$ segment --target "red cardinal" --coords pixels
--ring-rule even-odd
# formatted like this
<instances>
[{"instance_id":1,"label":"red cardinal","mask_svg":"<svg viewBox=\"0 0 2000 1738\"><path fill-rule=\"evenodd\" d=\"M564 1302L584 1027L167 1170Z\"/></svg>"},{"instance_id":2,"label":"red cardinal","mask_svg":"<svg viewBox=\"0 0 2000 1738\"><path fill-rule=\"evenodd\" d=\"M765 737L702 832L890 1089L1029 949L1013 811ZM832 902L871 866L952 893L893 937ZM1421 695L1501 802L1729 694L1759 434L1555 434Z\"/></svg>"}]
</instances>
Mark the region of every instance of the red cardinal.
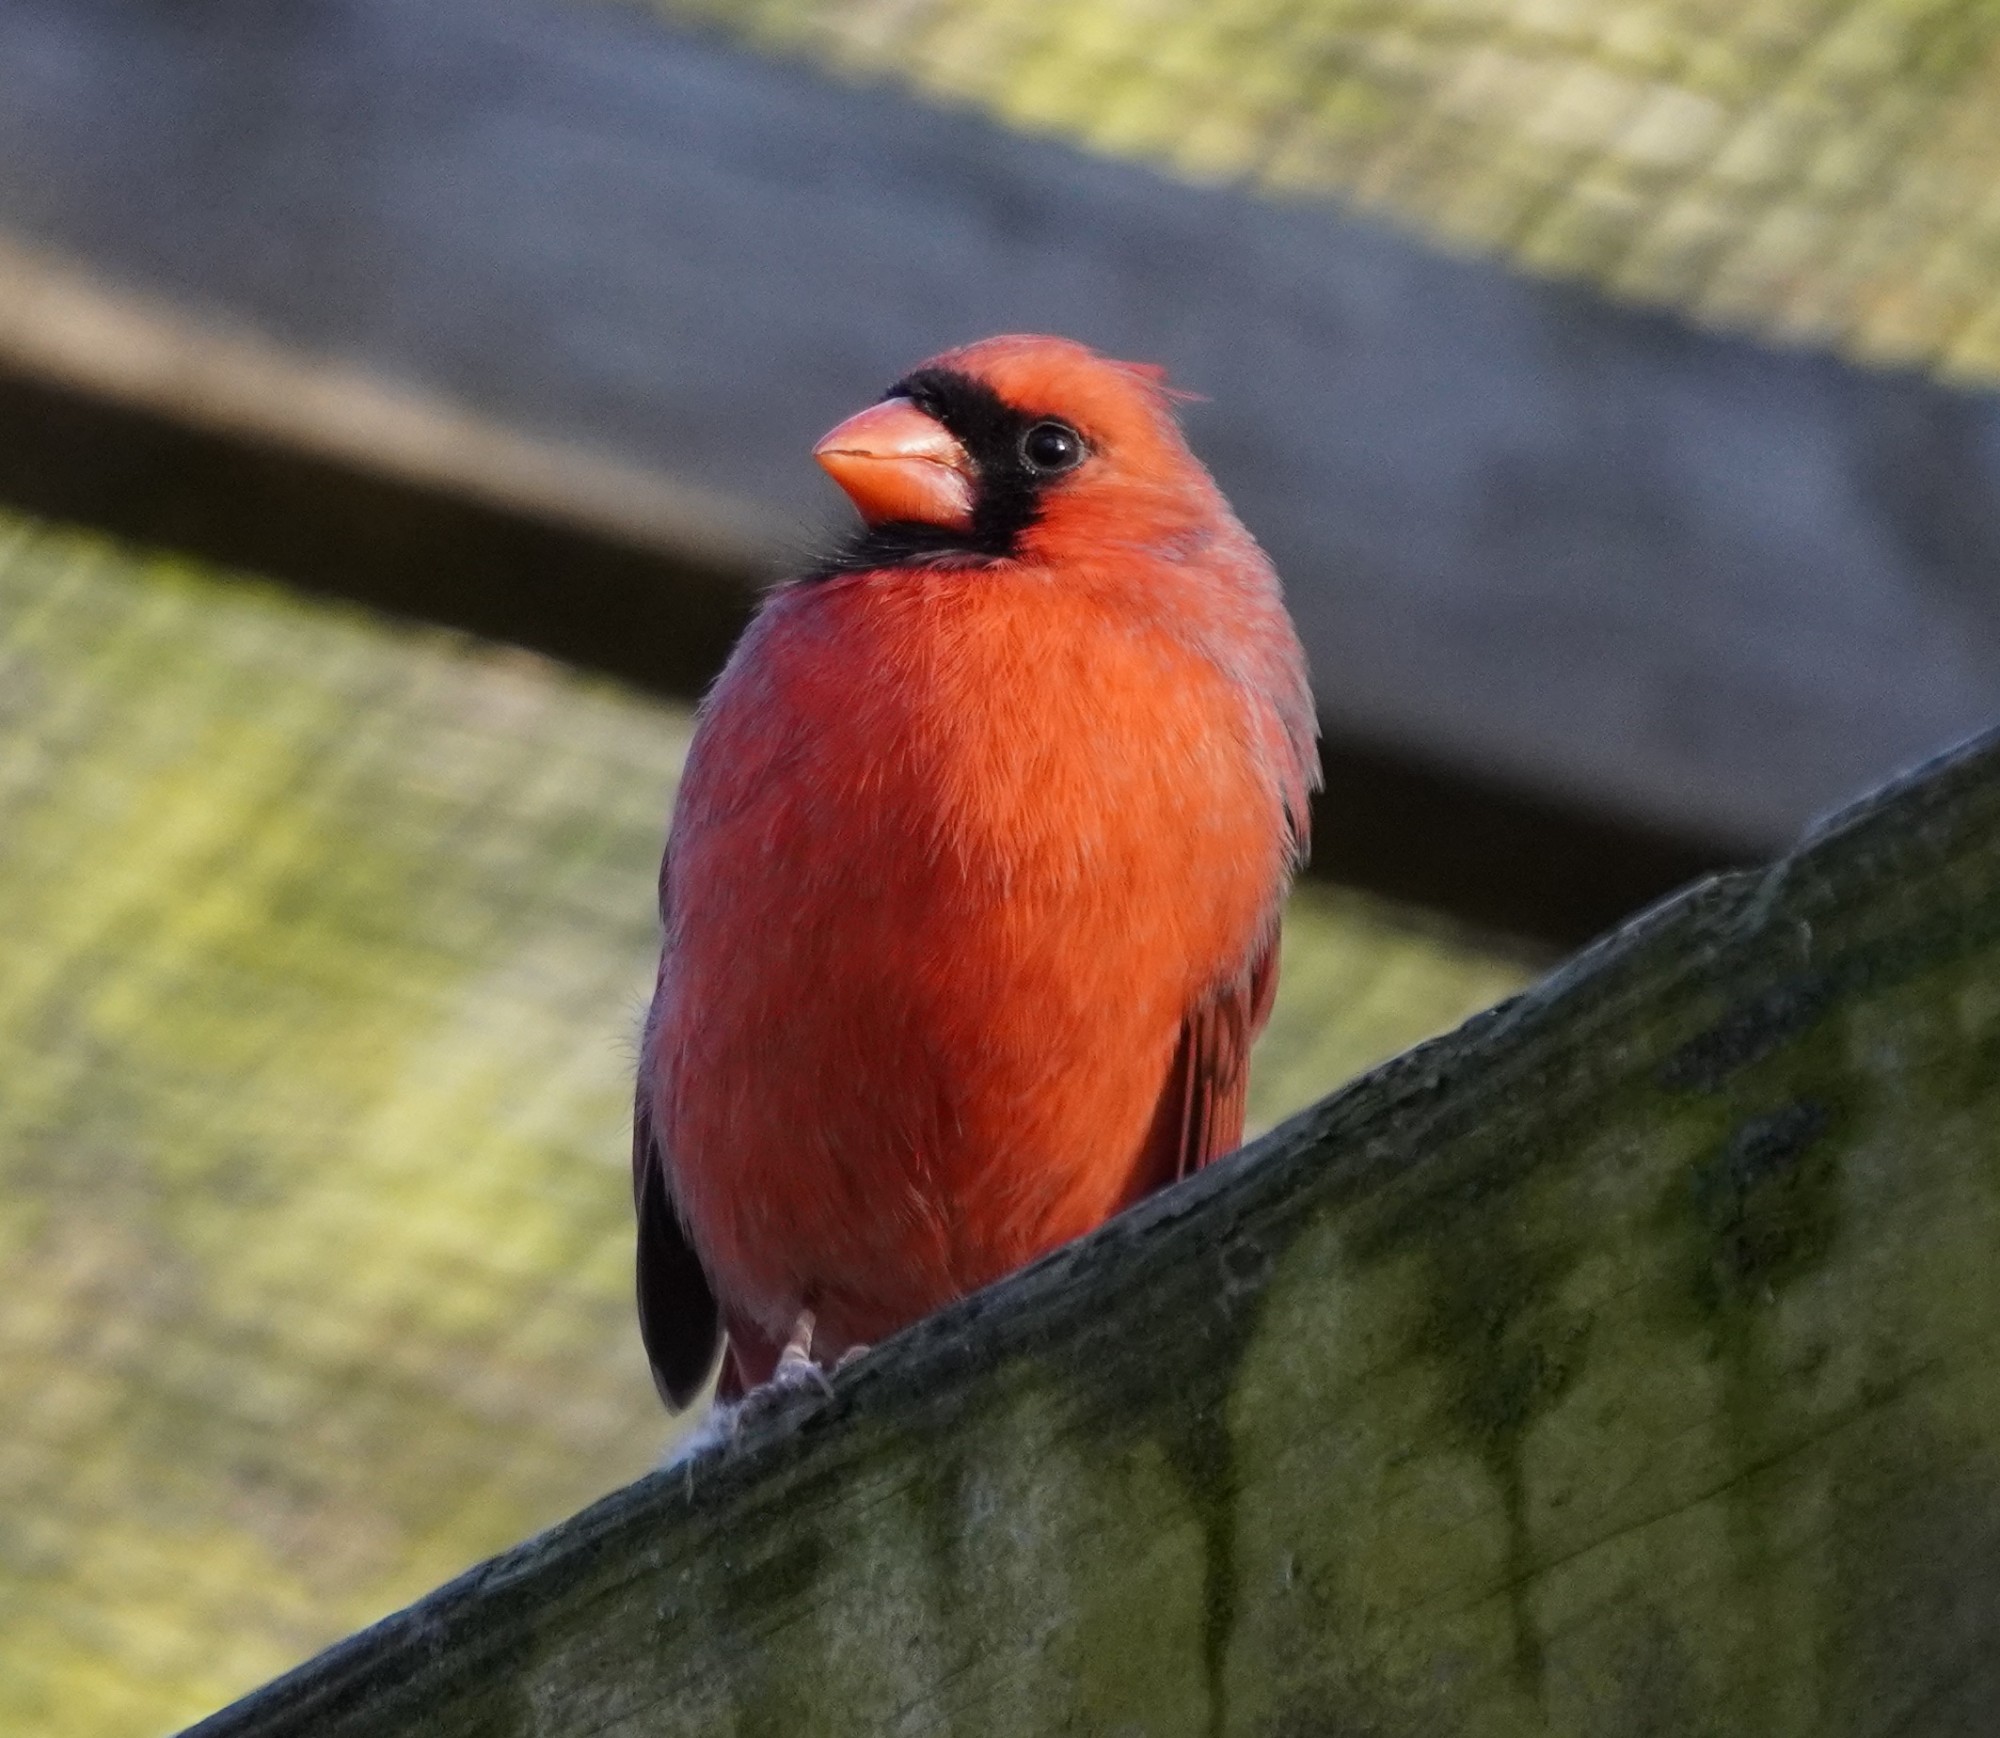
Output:
<instances>
[{"instance_id":1,"label":"red cardinal","mask_svg":"<svg viewBox=\"0 0 2000 1738\"><path fill-rule=\"evenodd\" d=\"M770 1380L782 1352L828 1364L1030 1261L1240 1143L1250 1047L1274 997L1280 903L1302 855L1317 758L1304 661L1270 564L1183 441L1160 373L1049 337L1003 336L939 355L829 434L814 451L866 522L845 549L771 594L702 707L661 870L664 955L643 1042L634 1137L640 1320L657 1387L670 1408L688 1405L725 1349L724 1399Z\"/></svg>"}]
</instances>

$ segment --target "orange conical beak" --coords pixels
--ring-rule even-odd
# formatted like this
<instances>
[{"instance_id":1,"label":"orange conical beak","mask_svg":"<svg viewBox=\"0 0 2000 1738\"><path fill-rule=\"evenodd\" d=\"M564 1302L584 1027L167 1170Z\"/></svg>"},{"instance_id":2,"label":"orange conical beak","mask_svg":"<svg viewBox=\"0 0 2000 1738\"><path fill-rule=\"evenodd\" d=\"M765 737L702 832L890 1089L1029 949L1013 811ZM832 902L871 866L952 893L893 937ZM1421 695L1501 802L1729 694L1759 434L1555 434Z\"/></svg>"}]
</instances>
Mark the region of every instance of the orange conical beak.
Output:
<instances>
[{"instance_id":1,"label":"orange conical beak","mask_svg":"<svg viewBox=\"0 0 2000 1738\"><path fill-rule=\"evenodd\" d=\"M866 409L835 427L814 447L814 456L850 498L870 526L896 521L914 522L968 530L973 520L974 490L971 461L959 441L935 419L905 398L891 398Z\"/></svg>"}]
</instances>

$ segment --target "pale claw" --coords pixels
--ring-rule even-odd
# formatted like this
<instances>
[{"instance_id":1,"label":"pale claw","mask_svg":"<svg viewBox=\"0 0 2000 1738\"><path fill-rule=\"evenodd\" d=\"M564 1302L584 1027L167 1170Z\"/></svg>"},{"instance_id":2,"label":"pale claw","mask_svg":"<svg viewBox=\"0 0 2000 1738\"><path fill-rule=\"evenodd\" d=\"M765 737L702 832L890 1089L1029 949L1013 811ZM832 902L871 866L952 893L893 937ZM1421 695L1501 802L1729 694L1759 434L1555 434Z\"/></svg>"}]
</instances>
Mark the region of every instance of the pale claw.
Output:
<instances>
[{"instance_id":1,"label":"pale claw","mask_svg":"<svg viewBox=\"0 0 2000 1738\"><path fill-rule=\"evenodd\" d=\"M762 1387L789 1391L804 1387L815 1387L830 1396L833 1390L829 1376L814 1359L811 1351L815 1325L815 1314L810 1310L803 1310L800 1315L769 1379Z\"/></svg>"}]
</instances>

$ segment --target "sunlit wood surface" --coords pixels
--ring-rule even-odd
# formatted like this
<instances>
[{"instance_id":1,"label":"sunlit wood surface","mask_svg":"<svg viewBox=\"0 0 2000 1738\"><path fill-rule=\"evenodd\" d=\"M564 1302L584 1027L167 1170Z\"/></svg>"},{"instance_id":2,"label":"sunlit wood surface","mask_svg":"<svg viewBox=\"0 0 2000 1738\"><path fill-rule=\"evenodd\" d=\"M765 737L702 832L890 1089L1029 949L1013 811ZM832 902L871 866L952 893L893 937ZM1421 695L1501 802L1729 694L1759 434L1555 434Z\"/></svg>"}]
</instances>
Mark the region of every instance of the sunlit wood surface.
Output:
<instances>
[{"instance_id":1,"label":"sunlit wood surface","mask_svg":"<svg viewBox=\"0 0 2000 1738\"><path fill-rule=\"evenodd\" d=\"M688 716L522 654L376 621L21 520L0 519L0 1415L0 1730L70 1738L140 1738L194 1717L646 1468L667 1439L630 1321L625 1129L631 1038L655 949L651 882ZM1291 913L1284 993L1261 1059L1255 1115L1267 1121L1517 985L1522 961L1351 895L1313 890Z\"/></svg>"}]
</instances>

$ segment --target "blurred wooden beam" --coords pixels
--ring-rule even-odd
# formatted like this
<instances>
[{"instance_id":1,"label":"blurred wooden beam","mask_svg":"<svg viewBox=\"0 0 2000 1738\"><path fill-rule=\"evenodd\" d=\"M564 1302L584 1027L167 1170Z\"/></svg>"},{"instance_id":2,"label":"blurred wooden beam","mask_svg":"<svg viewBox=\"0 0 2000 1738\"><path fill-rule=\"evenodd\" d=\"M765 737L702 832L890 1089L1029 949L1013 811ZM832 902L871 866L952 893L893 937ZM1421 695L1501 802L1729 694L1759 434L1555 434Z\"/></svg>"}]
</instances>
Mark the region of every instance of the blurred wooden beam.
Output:
<instances>
[{"instance_id":1,"label":"blurred wooden beam","mask_svg":"<svg viewBox=\"0 0 2000 1738\"><path fill-rule=\"evenodd\" d=\"M363 461L193 423L170 412L84 392L0 366L0 427L24 438L0 441L0 497L46 516L100 527L144 543L185 550L403 616L431 620L531 647L675 698L697 696L722 661L753 606L758 569L725 554L614 534L556 510L538 513L479 488L414 481ZM1358 742L1336 730L1322 745L1328 785L1316 802L1315 874L1450 913L1479 928L1556 946L1578 944L1662 892L1732 859L1731 846L1686 837Z\"/></svg>"},{"instance_id":2,"label":"blurred wooden beam","mask_svg":"<svg viewBox=\"0 0 2000 1738\"><path fill-rule=\"evenodd\" d=\"M0 499L45 516L104 529L136 542L186 551L409 618L434 621L530 647L678 698L697 695L717 670L754 604L754 567L722 550L636 538L545 501L507 501L474 479L420 480L366 460L205 424L132 399L97 395L0 364Z\"/></svg>"},{"instance_id":3,"label":"blurred wooden beam","mask_svg":"<svg viewBox=\"0 0 2000 1738\"><path fill-rule=\"evenodd\" d=\"M240 0L190 10L161 0L9 0L0 10L0 366L8 371L0 491L404 608L511 636L683 689L710 665L750 575L777 570L837 515L804 453L817 432L928 349L994 328L1056 328L1169 366L1214 399L1190 413L1196 441L1288 575L1333 745L1334 815L1400 814L1404 837L1375 843L1336 819L1324 859L1364 883L1439 898L1472 916L1564 936L1584 931L1701 865L1764 851L1840 795L2000 711L2000 410L1992 400L1703 333L1424 248L1322 210L1189 185L669 30L636 9L505 0L323 0L278 12Z\"/></svg>"}]
</instances>

